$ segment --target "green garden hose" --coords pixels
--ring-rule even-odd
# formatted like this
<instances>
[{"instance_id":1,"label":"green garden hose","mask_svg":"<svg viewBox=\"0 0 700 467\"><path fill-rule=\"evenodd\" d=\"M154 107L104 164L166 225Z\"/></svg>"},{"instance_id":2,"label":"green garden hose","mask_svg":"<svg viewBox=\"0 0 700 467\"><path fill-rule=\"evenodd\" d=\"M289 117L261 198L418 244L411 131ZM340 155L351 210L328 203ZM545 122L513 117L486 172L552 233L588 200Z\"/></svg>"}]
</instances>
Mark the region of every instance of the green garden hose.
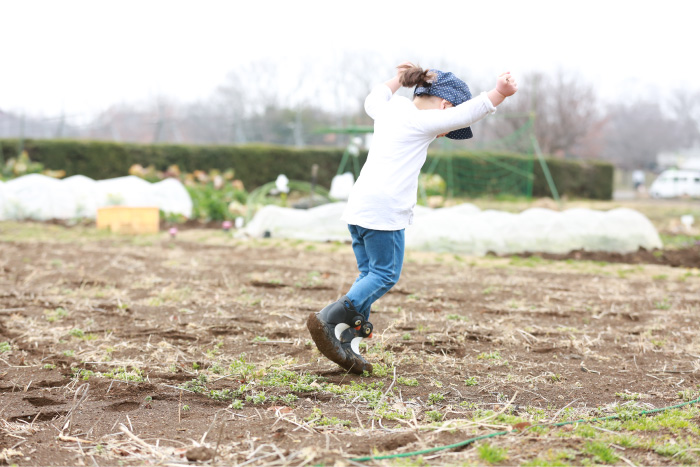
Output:
<instances>
[{"instance_id":1,"label":"green garden hose","mask_svg":"<svg viewBox=\"0 0 700 467\"><path fill-rule=\"evenodd\" d=\"M439 451L453 449L465 446L480 440L491 438L519 431L515 429L511 431L501 431L468 439L458 443L426 449L418 451L389 455L360 457L349 459L355 462L363 462L375 460L381 460L408 457L427 454ZM573 424L594 422L611 420L620 418L620 414L611 416L603 417L592 419L583 419L552 424L547 424L533 425L526 428L539 427L555 427ZM683 407L688 405L695 404L700 402L700 398L698 398L687 402L672 406L640 412L639 415L648 415Z\"/></svg>"}]
</instances>

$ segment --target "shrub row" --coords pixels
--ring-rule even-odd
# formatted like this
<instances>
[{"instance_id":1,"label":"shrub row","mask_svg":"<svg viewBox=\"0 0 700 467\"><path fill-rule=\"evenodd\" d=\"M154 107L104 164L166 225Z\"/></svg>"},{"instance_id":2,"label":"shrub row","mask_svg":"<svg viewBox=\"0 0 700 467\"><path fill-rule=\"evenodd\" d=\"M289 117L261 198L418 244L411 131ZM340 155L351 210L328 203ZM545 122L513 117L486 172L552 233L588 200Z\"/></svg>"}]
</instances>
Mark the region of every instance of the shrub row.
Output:
<instances>
[{"instance_id":1,"label":"shrub row","mask_svg":"<svg viewBox=\"0 0 700 467\"><path fill-rule=\"evenodd\" d=\"M468 153L462 152L430 154L424 168L434 167L433 171L445 179L454 196L472 197L477 196L507 194L516 195L531 194L535 197L554 197L542 166L537 158L521 155L480 151ZM614 166L605 162L546 158L546 164L559 196L607 200L612 198ZM533 177L530 182L523 174L532 173Z\"/></svg>"},{"instance_id":2,"label":"shrub row","mask_svg":"<svg viewBox=\"0 0 700 467\"><path fill-rule=\"evenodd\" d=\"M343 150L334 148L294 148L264 145L215 146L160 144L151 145L94 141L50 140L26 140L22 143L32 161L40 162L48 169L65 170L67 176L81 174L94 179L107 179L126 175L132 164L153 165L161 171L174 164L187 171L234 168L236 179L242 180L248 191L274 180L282 172L291 180L310 180L312 164L318 164L318 183L328 187L341 162ZM535 160L533 165L527 157L502 153L462 152L431 154L425 167L429 167L435 158L446 160L451 158L451 168L445 163L435 163L435 173L439 173L452 187L454 196L473 196L498 193L509 185L502 174L489 170L492 166L484 162L484 156L499 161L501 168L505 165L517 167L524 171L534 170L532 192L534 196L552 196L540 164ZM560 196L600 199L611 199L614 167L608 163L554 159L546 159ZM18 140L0 140L0 155L7 159L18 154ZM525 183L523 177L515 177L513 184ZM366 160L366 153L361 153L360 165Z\"/></svg>"},{"instance_id":3,"label":"shrub row","mask_svg":"<svg viewBox=\"0 0 700 467\"><path fill-rule=\"evenodd\" d=\"M24 147L32 161L39 162L49 169L65 170L67 176L79 174L98 180L127 175L132 164L153 165L160 171L171 165L178 165L182 172L193 172L197 170L224 169L233 168L237 179L242 180L248 190L274 180L282 172L290 179L309 180L312 164L318 164L319 183L329 185L338 168L343 152L339 149L309 149L299 150L285 147L258 145L226 146L211 146L160 144L150 145L93 141L49 140L25 140ZM0 140L5 159L17 153L18 144L17 140Z\"/></svg>"}]
</instances>

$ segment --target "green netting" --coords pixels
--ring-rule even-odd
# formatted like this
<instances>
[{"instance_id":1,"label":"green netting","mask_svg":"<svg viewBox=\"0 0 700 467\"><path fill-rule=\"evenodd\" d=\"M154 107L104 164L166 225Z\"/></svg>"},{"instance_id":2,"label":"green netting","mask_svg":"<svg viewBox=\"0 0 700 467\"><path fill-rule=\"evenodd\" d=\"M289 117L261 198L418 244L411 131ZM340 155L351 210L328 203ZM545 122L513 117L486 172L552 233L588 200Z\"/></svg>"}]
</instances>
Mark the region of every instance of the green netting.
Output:
<instances>
[{"instance_id":1,"label":"green netting","mask_svg":"<svg viewBox=\"0 0 700 467\"><path fill-rule=\"evenodd\" d=\"M477 153L473 157L467 158L446 154L429 157L422 171L421 186L427 196L431 195L440 194L450 197L469 197L489 195L507 195L531 197L533 182L533 157L528 157L493 155L485 153ZM445 188L443 193L438 190L430 188L430 175L439 175L444 182Z\"/></svg>"},{"instance_id":2,"label":"green netting","mask_svg":"<svg viewBox=\"0 0 700 467\"><path fill-rule=\"evenodd\" d=\"M489 195L504 195L532 197L535 159L537 157L545 170L546 165L540 154L533 131L533 120L529 118L525 124L506 137L485 143L478 143L470 158L454 156L450 139L441 140L440 151L429 156L422 170L420 189L423 198L432 194L441 194L448 197L471 197ZM444 182L444 193L439 193L438 182L433 175L438 175Z\"/></svg>"}]
</instances>

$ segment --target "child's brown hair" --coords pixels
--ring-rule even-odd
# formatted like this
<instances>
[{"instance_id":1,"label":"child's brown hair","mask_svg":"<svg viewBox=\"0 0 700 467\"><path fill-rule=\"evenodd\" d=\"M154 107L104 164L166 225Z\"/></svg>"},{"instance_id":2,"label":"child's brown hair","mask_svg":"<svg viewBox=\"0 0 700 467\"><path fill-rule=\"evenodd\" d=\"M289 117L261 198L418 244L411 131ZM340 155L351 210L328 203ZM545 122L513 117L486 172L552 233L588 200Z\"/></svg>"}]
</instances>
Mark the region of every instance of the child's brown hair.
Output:
<instances>
[{"instance_id":1,"label":"child's brown hair","mask_svg":"<svg viewBox=\"0 0 700 467\"><path fill-rule=\"evenodd\" d=\"M397 68L401 71L405 70L400 76L400 84L405 87L412 87L418 85L428 87L435 78L435 74L428 69L424 70L420 66L402 65Z\"/></svg>"}]
</instances>

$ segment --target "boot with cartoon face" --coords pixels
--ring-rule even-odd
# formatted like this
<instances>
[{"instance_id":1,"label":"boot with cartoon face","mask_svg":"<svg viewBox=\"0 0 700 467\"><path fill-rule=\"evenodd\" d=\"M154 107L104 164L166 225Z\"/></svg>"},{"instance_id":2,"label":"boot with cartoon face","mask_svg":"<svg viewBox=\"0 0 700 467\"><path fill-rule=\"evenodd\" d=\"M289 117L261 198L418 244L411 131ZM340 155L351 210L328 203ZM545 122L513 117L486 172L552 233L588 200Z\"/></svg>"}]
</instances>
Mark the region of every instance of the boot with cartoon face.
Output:
<instances>
[{"instance_id":1,"label":"boot with cartoon face","mask_svg":"<svg viewBox=\"0 0 700 467\"><path fill-rule=\"evenodd\" d=\"M329 359L352 373L361 374L366 371L372 373L372 365L359 354L359 344L365 338L371 337L373 327L355 308L351 301L345 295L341 299L325 307L319 312L310 314L307 320L307 327L320 352Z\"/></svg>"}]
</instances>

